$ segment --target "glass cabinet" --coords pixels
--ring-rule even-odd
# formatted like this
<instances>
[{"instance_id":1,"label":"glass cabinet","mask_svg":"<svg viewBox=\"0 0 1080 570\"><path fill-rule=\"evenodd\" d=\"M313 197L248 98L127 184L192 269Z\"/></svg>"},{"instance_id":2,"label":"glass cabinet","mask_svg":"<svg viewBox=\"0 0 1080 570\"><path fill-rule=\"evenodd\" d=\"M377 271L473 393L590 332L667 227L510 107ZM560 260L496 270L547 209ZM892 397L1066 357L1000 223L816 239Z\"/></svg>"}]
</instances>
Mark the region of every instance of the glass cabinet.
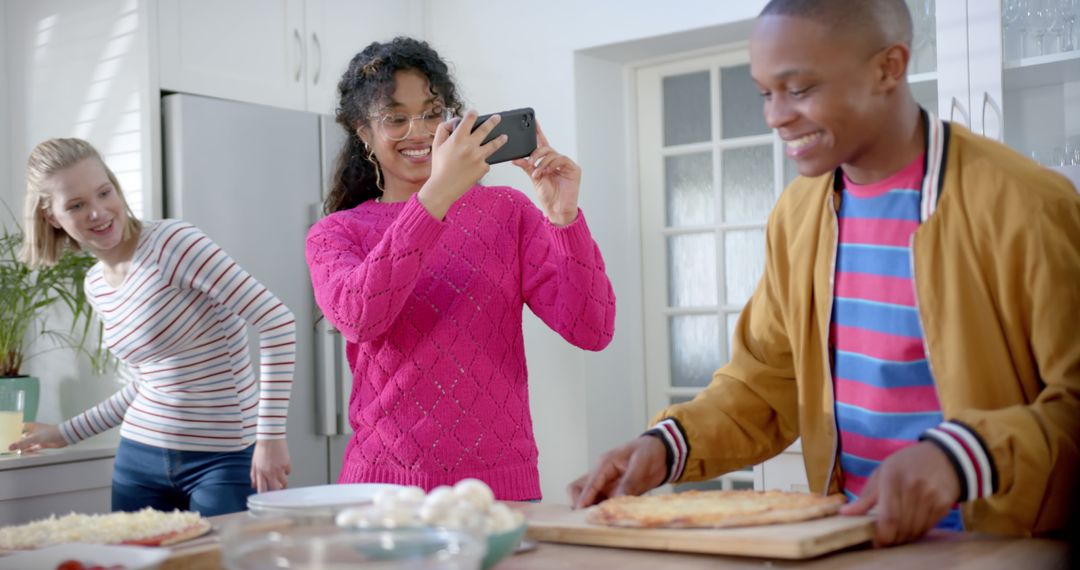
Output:
<instances>
[{"instance_id":1,"label":"glass cabinet","mask_svg":"<svg viewBox=\"0 0 1080 570\"><path fill-rule=\"evenodd\" d=\"M998 140L1045 165L1064 172L1077 184L1080 171L1080 0L907 0L915 25L910 81L917 101L943 117L965 125L973 131Z\"/></svg>"}]
</instances>

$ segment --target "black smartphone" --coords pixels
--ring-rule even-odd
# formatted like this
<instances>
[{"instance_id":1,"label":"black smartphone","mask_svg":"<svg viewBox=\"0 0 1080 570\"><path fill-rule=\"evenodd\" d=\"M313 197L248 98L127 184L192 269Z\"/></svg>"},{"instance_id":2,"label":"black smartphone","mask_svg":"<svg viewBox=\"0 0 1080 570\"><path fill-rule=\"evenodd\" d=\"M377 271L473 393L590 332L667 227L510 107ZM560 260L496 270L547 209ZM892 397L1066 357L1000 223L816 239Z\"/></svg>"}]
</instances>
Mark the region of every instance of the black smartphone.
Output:
<instances>
[{"instance_id":1,"label":"black smartphone","mask_svg":"<svg viewBox=\"0 0 1080 570\"><path fill-rule=\"evenodd\" d=\"M504 133L508 136L507 142L493 154L486 159L487 164L495 164L529 156L537 147L535 114L532 108L523 108L497 113L502 119L481 143L485 144ZM479 116L474 126L473 131L493 115L491 114Z\"/></svg>"}]
</instances>

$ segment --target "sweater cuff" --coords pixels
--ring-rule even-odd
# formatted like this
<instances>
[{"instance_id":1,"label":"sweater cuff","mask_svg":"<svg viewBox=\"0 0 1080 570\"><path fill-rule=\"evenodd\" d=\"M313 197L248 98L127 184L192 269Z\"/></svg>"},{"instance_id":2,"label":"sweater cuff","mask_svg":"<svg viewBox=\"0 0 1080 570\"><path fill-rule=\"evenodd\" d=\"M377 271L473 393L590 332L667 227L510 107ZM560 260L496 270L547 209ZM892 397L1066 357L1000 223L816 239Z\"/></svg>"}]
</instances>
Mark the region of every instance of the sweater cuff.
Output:
<instances>
[{"instance_id":1,"label":"sweater cuff","mask_svg":"<svg viewBox=\"0 0 1080 570\"><path fill-rule=\"evenodd\" d=\"M667 461L667 476L663 483L671 483L680 479L683 473L689 453L689 447L684 430L675 418L666 418L642 435L657 437L665 445Z\"/></svg>"},{"instance_id":2,"label":"sweater cuff","mask_svg":"<svg viewBox=\"0 0 1080 570\"><path fill-rule=\"evenodd\" d=\"M445 223L433 217L419 200L417 194L413 194L404 207L396 222L410 239L410 243L426 246L435 242L445 229Z\"/></svg>"},{"instance_id":3,"label":"sweater cuff","mask_svg":"<svg viewBox=\"0 0 1080 570\"><path fill-rule=\"evenodd\" d=\"M566 226L556 226L545 218L545 223L552 235L552 241L555 251L562 256L581 257L580 252L591 252L593 244L592 237L581 209L579 208L575 220Z\"/></svg>"},{"instance_id":4,"label":"sweater cuff","mask_svg":"<svg viewBox=\"0 0 1080 570\"><path fill-rule=\"evenodd\" d=\"M986 498L994 494L998 486L997 473L991 456L987 453L985 444L974 430L961 422L953 420L943 422L936 427L928 429L919 437L919 441L928 441L936 445L946 454L956 471L961 487L959 501L963 502Z\"/></svg>"}]
</instances>

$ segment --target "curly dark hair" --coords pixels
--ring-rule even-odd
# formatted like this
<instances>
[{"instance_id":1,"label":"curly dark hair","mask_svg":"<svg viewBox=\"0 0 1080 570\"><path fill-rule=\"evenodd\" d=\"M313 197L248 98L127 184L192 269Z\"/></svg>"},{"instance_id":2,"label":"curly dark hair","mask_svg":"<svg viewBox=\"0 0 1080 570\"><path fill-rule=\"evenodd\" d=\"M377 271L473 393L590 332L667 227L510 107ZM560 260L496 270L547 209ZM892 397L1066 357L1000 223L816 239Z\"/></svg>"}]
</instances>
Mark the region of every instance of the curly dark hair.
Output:
<instances>
[{"instance_id":1,"label":"curly dark hair","mask_svg":"<svg viewBox=\"0 0 1080 570\"><path fill-rule=\"evenodd\" d=\"M336 121L347 132L348 142L342 147L335 164L330 191L324 203L324 210L327 214L355 207L365 201L379 197L383 192L378 188L376 166L368 161L365 145L356 133L358 127L368 120L371 110L392 96L395 87L394 76L397 71L412 70L419 72L427 78L432 95L439 97L446 108L457 114L462 108L457 89L446 64L426 42L406 37L397 37L386 43L374 42L354 56L338 85L339 103L336 113Z\"/></svg>"}]
</instances>

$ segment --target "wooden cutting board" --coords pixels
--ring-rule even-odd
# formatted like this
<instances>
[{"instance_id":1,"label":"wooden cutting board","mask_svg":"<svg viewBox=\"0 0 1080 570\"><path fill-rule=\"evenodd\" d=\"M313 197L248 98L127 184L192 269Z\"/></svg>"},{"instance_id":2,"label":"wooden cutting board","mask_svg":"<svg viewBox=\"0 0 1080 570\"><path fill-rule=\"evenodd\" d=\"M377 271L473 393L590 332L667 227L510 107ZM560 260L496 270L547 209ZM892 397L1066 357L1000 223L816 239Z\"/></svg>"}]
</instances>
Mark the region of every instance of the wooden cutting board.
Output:
<instances>
[{"instance_id":1,"label":"wooden cutting board","mask_svg":"<svg viewBox=\"0 0 1080 570\"><path fill-rule=\"evenodd\" d=\"M732 555L785 559L806 559L870 541L874 533L873 517L849 517L835 516L798 523L724 529L641 529L598 526L585 522L585 510L572 510L566 506L541 505L545 507L528 511L528 537L541 541L599 546L697 553Z\"/></svg>"}]
</instances>

